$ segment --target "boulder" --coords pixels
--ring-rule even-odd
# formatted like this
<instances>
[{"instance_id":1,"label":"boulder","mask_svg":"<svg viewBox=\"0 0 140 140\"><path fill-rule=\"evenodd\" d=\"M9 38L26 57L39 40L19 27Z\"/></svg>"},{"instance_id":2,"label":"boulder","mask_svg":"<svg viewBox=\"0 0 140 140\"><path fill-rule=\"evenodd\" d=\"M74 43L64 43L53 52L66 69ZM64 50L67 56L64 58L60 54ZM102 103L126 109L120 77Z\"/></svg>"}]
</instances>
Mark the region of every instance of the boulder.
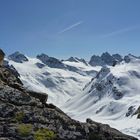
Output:
<instances>
[{"instance_id":1,"label":"boulder","mask_svg":"<svg viewBox=\"0 0 140 140\"><path fill-rule=\"evenodd\" d=\"M42 104L46 104L48 97L49 96L45 93L43 93L32 91L27 91L29 90L25 91L31 96L36 98L40 100L41 103L42 101Z\"/></svg>"}]
</instances>

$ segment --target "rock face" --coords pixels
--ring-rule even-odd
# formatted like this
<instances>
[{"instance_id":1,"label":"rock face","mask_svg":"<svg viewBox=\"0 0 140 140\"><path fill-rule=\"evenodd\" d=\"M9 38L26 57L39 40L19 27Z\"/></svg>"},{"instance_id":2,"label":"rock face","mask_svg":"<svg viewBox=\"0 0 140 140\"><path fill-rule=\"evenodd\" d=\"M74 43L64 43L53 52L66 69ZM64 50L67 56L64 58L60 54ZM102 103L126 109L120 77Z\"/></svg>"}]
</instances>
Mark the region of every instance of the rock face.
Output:
<instances>
[{"instance_id":1,"label":"rock face","mask_svg":"<svg viewBox=\"0 0 140 140\"><path fill-rule=\"evenodd\" d=\"M124 61L127 63L134 61L132 60L140 59L140 58L135 56L131 54L129 54L124 57Z\"/></svg>"},{"instance_id":2,"label":"rock face","mask_svg":"<svg viewBox=\"0 0 140 140\"><path fill-rule=\"evenodd\" d=\"M67 61L74 62L78 62L77 58L73 57L71 57L66 60Z\"/></svg>"},{"instance_id":3,"label":"rock face","mask_svg":"<svg viewBox=\"0 0 140 140\"><path fill-rule=\"evenodd\" d=\"M117 54L114 54L111 56L119 62L123 61L123 59L121 55Z\"/></svg>"},{"instance_id":4,"label":"rock face","mask_svg":"<svg viewBox=\"0 0 140 140\"><path fill-rule=\"evenodd\" d=\"M23 54L19 52L16 52L8 56L9 60L12 60L16 62L21 63L28 61L28 58Z\"/></svg>"},{"instance_id":5,"label":"rock face","mask_svg":"<svg viewBox=\"0 0 140 140\"><path fill-rule=\"evenodd\" d=\"M140 57L135 56L131 54L129 54L123 57L121 55L117 54L110 55L108 52L103 53L101 56L95 55L93 55L90 60L89 63L91 66L106 66L104 65L114 66L119 63L123 61L126 63L133 62L131 61L139 60L140 58Z\"/></svg>"},{"instance_id":6,"label":"rock face","mask_svg":"<svg viewBox=\"0 0 140 140\"><path fill-rule=\"evenodd\" d=\"M3 62L5 54L0 48L0 64L2 67L3 63Z\"/></svg>"},{"instance_id":7,"label":"rock face","mask_svg":"<svg viewBox=\"0 0 140 140\"><path fill-rule=\"evenodd\" d=\"M125 135L118 131L114 129L109 127L109 126L94 122L88 118L87 123L83 123L73 120L58 108L54 105L45 103L47 100L47 95L41 93L37 93L29 91L23 88L22 84L18 77L14 75L12 71L8 68L0 67L0 140L92 140L96 139L101 140L138 140L130 136Z\"/></svg>"},{"instance_id":8,"label":"rock face","mask_svg":"<svg viewBox=\"0 0 140 140\"><path fill-rule=\"evenodd\" d=\"M101 66L105 64L103 60L102 60L100 56L93 55L90 60L89 63L90 65L95 66Z\"/></svg>"},{"instance_id":9,"label":"rock face","mask_svg":"<svg viewBox=\"0 0 140 140\"><path fill-rule=\"evenodd\" d=\"M52 68L65 68L65 65L59 60L53 57L49 57L49 56L45 54L40 54L42 55L37 55L37 58L43 62L45 64Z\"/></svg>"},{"instance_id":10,"label":"rock face","mask_svg":"<svg viewBox=\"0 0 140 140\"><path fill-rule=\"evenodd\" d=\"M114 59L107 51L105 54L104 52L101 56L101 59L106 63L104 64L111 65L111 66L114 65L114 63L116 63L115 57Z\"/></svg>"},{"instance_id":11,"label":"rock face","mask_svg":"<svg viewBox=\"0 0 140 140\"><path fill-rule=\"evenodd\" d=\"M140 119L140 105L134 114L135 115L137 115L137 118Z\"/></svg>"},{"instance_id":12,"label":"rock face","mask_svg":"<svg viewBox=\"0 0 140 140\"><path fill-rule=\"evenodd\" d=\"M111 55L107 52L104 53L100 56L93 55L90 60L89 63L90 65L95 66L104 66L105 65L114 66L118 63L122 62L123 60L122 56L118 55L120 54L115 54Z\"/></svg>"},{"instance_id":13,"label":"rock face","mask_svg":"<svg viewBox=\"0 0 140 140\"><path fill-rule=\"evenodd\" d=\"M90 89L89 87L88 93L90 93L95 96L97 97L97 99L96 101L102 100L100 99L106 96L111 96L113 99L118 100L120 99L125 95L114 85L120 82L119 81L111 72L110 74L110 69L107 67L103 67L96 76L89 84L90 85L91 83ZM111 93L113 94L110 94Z\"/></svg>"},{"instance_id":14,"label":"rock face","mask_svg":"<svg viewBox=\"0 0 140 140\"><path fill-rule=\"evenodd\" d=\"M20 77L20 75L13 65L10 65L8 61L6 60L4 60L3 65L4 67L10 69L11 72L12 70L12 72L16 77Z\"/></svg>"},{"instance_id":15,"label":"rock face","mask_svg":"<svg viewBox=\"0 0 140 140\"><path fill-rule=\"evenodd\" d=\"M82 58L72 57L69 58L65 61L76 62L81 62L85 64L86 65L88 65L86 61Z\"/></svg>"}]
</instances>

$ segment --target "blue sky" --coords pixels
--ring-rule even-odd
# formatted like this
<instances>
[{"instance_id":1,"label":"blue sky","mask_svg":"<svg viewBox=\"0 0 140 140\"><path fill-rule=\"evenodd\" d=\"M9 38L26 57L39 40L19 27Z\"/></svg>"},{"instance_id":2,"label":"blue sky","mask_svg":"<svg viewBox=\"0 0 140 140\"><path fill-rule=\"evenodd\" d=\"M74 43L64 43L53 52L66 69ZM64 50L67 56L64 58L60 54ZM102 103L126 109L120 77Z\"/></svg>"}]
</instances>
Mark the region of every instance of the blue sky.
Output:
<instances>
[{"instance_id":1,"label":"blue sky","mask_svg":"<svg viewBox=\"0 0 140 140\"><path fill-rule=\"evenodd\" d=\"M0 0L0 47L8 54L18 50L28 55L33 56L42 52L47 54L51 56L62 58L66 58L70 56L76 56L80 57L89 58L93 54L100 54L103 52L107 51L111 53L121 53L122 55L130 53L137 55L140 55L140 0Z\"/></svg>"}]
</instances>

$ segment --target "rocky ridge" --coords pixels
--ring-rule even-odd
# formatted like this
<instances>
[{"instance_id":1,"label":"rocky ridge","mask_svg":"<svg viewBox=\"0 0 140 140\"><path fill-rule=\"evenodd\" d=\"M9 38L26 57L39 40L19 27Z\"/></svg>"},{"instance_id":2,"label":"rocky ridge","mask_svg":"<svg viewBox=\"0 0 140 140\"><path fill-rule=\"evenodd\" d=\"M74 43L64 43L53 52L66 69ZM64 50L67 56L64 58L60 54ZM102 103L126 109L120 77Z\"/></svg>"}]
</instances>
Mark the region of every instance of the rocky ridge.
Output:
<instances>
[{"instance_id":1,"label":"rocky ridge","mask_svg":"<svg viewBox=\"0 0 140 140\"><path fill-rule=\"evenodd\" d=\"M131 54L129 54L123 57L119 54L114 54L112 55L107 52L103 53L101 56L95 55L92 56L89 62L90 65L95 66L104 66L106 65L111 66L115 66L117 64L121 63L123 60L125 63L129 63L129 62L134 60L136 59L140 59L140 57L137 57Z\"/></svg>"}]
</instances>

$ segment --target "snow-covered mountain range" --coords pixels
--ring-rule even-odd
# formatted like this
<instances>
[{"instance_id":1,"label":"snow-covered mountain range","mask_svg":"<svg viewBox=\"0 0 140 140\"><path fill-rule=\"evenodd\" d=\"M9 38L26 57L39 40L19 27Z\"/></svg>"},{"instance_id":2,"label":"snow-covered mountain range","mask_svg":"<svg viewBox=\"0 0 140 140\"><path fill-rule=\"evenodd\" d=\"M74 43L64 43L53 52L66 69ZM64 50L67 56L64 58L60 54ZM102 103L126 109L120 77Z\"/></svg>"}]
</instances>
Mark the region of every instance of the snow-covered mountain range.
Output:
<instances>
[{"instance_id":1,"label":"snow-covered mountain range","mask_svg":"<svg viewBox=\"0 0 140 140\"><path fill-rule=\"evenodd\" d=\"M140 112L138 109L140 105L140 58L130 54L124 57L118 54L110 55L108 52L104 53L100 56L93 55L89 62L75 57L71 57L66 60L60 60L53 57L49 57L48 55L44 54L37 55L37 58L31 58L26 56L19 52L17 52L5 58L5 65L12 65L13 70L15 68L19 74L22 81L25 87L32 90L39 91L46 93L49 95L48 101L58 106L73 118L81 121L85 121L88 118L104 123L106 123L118 129L123 132L140 138L140 120L138 119Z\"/></svg>"}]
</instances>

